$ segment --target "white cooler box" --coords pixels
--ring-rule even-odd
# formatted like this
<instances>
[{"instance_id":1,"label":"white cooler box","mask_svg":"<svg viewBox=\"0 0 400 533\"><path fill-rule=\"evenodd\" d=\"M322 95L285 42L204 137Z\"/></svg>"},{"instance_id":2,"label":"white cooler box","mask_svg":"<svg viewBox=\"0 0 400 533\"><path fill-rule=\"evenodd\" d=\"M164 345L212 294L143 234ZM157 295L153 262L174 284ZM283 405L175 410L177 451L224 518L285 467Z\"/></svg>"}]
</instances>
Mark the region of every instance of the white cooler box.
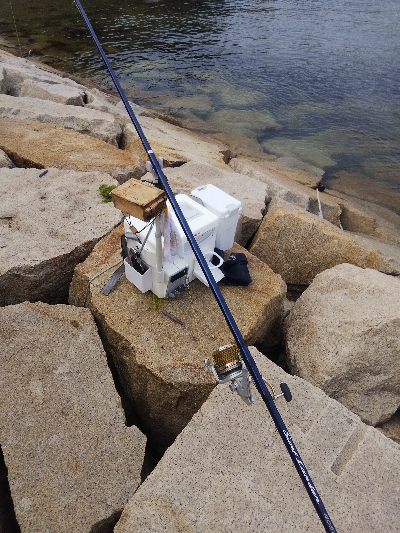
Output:
<instances>
[{"instance_id":1,"label":"white cooler box","mask_svg":"<svg viewBox=\"0 0 400 533\"><path fill-rule=\"evenodd\" d=\"M198 187L191 192L190 197L213 213L219 218L215 247L224 251L230 249L233 244L240 212L242 211L242 206L241 202L226 193L220 189L211 184L207 184Z\"/></svg>"},{"instance_id":2,"label":"white cooler box","mask_svg":"<svg viewBox=\"0 0 400 533\"><path fill-rule=\"evenodd\" d=\"M157 270L157 247L154 225L151 230L141 253L142 260L148 265L149 269L143 275L138 272L125 261L125 271L127 279L133 283L142 293L150 289L158 296L163 298L178 287L186 283L186 277L191 281L196 277L207 284L205 277L200 268L191 247L169 202L167 202L168 213L174 220L176 228L180 235L183 243L184 259L172 254L172 263L162 257L162 280L159 280ZM182 194L177 194L176 199L201 251L209 263L214 252L217 229L219 222L218 216L191 198ZM137 237L127 238L127 246L137 252L141 249L143 240L147 234L147 223L132 216L127 216L124 223L125 231L129 232L131 225L139 231L145 230L140 235L140 242ZM222 278L222 273L210 263L209 265L217 282ZM164 248L164 238L161 244Z\"/></svg>"}]
</instances>

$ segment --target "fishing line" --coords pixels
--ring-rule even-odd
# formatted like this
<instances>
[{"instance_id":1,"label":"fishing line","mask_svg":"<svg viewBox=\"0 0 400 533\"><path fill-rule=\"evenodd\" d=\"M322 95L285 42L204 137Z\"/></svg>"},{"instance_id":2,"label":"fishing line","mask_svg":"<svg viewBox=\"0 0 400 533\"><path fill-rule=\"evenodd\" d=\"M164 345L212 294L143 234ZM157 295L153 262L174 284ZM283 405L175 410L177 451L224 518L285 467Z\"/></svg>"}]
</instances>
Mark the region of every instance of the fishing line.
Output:
<instances>
[{"instance_id":1,"label":"fishing line","mask_svg":"<svg viewBox=\"0 0 400 533\"><path fill-rule=\"evenodd\" d=\"M13 20L16 34L18 43L18 47L20 52L20 56L22 57L22 50L21 46L18 32L15 19L14 12L11 0L10 1L10 6Z\"/></svg>"},{"instance_id":2,"label":"fishing line","mask_svg":"<svg viewBox=\"0 0 400 533\"><path fill-rule=\"evenodd\" d=\"M263 379L236 323L229 309L202 253L200 248L195 239L189 226L155 155L149 144L137 119L116 76L85 12L79 0L74 0L94 41L132 122L147 153L153 168L164 190L205 277L224 316L226 322L234 338L241 355L242 360L269 412L283 441L301 480L318 515L327 533L337 533L334 526L299 454L275 404L270 392Z\"/></svg>"}]
</instances>

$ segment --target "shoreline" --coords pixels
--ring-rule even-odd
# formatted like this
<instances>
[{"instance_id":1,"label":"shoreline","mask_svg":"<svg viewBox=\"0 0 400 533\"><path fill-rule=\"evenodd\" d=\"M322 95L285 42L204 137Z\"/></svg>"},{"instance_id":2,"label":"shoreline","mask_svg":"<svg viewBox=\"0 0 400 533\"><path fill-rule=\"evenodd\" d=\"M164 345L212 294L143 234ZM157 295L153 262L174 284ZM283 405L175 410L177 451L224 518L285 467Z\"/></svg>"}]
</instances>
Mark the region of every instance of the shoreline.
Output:
<instances>
[{"instance_id":1,"label":"shoreline","mask_svg":"<svg viewBox=\"0 0 400 533\"><path fill-rule=\"evenodd\" d=\"M315 173L309 171L310 165L302 161L289 157L278 158L277 156L244 150L237 150L235 145L221 139L218 135L208 134L186 126L183 122L167 114L163 114L146 107L139 106L139 108L145 109L151 116L181 129L191 135L220 146L224 161L227 165L231 159L242 158L254 163L261 164L266 171L292 182L294 187L300 184L315 189L324 181L324 170L315 168ZM11 44L4 39L0 37L0 50L17 58L27 60L43 70L55 74L64 79L73 81L89 89L95 89L104 94L116 104L123 104L117 91L108 89L96 83L92 79L67 73L54 68L33 56L21 56L19 48ZM350 203L357 209L374 214L400 229L400 216L388 207L370 202L348 191L338 191L325 187L324 192L337 202L344 201ZM284 161L290 161L290 164L285 164Z\"/></svg>"},{"instance_id":2,"label":"shoreline","mask_svg":"<svg viewBox=\"0 0 400 533\"><path fill-rule=\"evenodd\" d=\"M182 120L165 113L161 113L150 108L136 103L154 116L168 123L172 124L209 141L225 146L229 157L242 157L254 162L261 162L270 172L277 172L282 171L285 175L300 172L307 174L314 186L322 184L326 193L337 199L344 199L361 209L365 209L385 219L389 222L396 225L400 229L400 208L396 207L397 203L395 198L391 197L390 190L383 189L378 196L373 187L370 192L368 188L369 180L353 173L349 172L350 187L345 184L336 189L331 187L332 181L338 179L326 173L324 169L315 167L308 163L290 155L282 156L252 150L246 142L244 147L239 147L240 139L229 138L224 134L205 132L191 126L189 120ZM114 98L116 103L122 102L116 89L110 89L98 84L88 77L72 74L55 68L47 64L36 57L25 54L21 56L20 49L0 36L0 49L17 57L22 57L63 78L70 79L90 89L97 89L109 97ZM377 196L381 199L380 203L376 203ZM318 176L318 181L314 178ZM291 177L296 182L296 178ZM303 178L302 182L307 181Z\"/></svg>"}]
</instances>

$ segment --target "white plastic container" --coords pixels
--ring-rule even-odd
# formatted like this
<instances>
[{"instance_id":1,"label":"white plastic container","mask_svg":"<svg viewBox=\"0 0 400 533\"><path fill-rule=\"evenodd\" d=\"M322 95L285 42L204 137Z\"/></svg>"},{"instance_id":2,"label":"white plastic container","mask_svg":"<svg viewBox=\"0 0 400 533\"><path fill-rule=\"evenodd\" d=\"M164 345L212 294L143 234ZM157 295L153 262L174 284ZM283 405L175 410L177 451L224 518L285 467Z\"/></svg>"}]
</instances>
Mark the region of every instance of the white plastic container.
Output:
<instances>
[{"instance_id":1,"label":"white plastic container","mask_svg":"<svg viewBox=\"0 0 400 533\"><path fill-rule=\"evenodd\" d=\"M190 197L213 213L219 217L218 228L216 239L216 247L224 251L232 247L235 235L240 212L242 211L242 206L241 202L237 200L212 184L206 184L198 187L191 192Z\"/></svg>"},{"instance_id":2,"label":"white plastic container","mask_svg":"<svg viewBox=\"0 0 400 533\"><path fill-rule=\"evenodd\" d=\"M125 269L125 274L127 279L132 283L143 293L147 292L147 291L152 289L152 267L149 267L143 275L127 263L126 259L124 259Z\"/></svg>"},{"instance_id":3,"label":"white plastic container","mask_svg":"<svg viewBox=\"0 0 400 533\"><path fill-rule=\"evenodd\" d=\"M216 283L217 283L225 276L222 272L219 267L223 264L223 258L218 255L214 252L209 252L204 255L205 258L211 273ZM194 270L194 276L207 286L210 286L199 264L198 265L197 261ZM219 264L215 265L210 261L213 256L218 259L218 263Z\"/></svg>"},{"instance_id":4,"label":"white plastic container","mask_svg":"<svg viewBox=\"0 0 400 533\"><path fill-rule=\"evenodd\" d=\"M144 275L145 279L129 265L125 267L127 278L144 293L147 286L160 297L164 297L172 277L187 266L187 276L190 282L194 279L194 270L197 264L196 258L169 202L167 202L168 213L174 220L176 228L182 240L184 251L184 259L179 258L177 254L172 256L173 264L163 258L163 288L158 287L155 227L152 228L140 256L149 266L152 271L152 284L148 283L147 271ZM214 252L215 242L219 220L218 216L188 196L181 194L177 194L176 199L203 255ZM126 232L130 231L130 226L134 226L139 232L140 241L133 239L128 239L128 248L132 247L137 253L148 232L147 223L134 217L130 216L125 219L124 227Z\"/></svg>"}]
</instances>

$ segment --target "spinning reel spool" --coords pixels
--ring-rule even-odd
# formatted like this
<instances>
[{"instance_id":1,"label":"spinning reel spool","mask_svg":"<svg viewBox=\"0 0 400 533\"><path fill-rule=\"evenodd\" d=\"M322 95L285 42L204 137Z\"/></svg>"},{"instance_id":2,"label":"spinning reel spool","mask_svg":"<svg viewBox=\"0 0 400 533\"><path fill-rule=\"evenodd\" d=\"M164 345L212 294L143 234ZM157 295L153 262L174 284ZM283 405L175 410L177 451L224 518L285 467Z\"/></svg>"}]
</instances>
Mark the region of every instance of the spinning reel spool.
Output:
<instances>
[{"instance_id":1,"label":"spinning reel spool","mask_svg":"<svg viewBox=\"0 0 400 533\"><path fill-rule=\"evenodd\" d=\"M213 353L213 364L219 380L225 382L236 377L242 373L242 363L239 355L239 351L237 346L233 344L229 344L219 348L218 350Z\"/></svg>"},{"instance_id":2,"label":"spinning reel spool","mask_svg":"<svg viewBox=\"0 0 400 533\"><path fill-rule=\"evenodd\" d=\"M237 345L233 344L229 344L221 347L213 353L212 362L205 358L204 362L206 366L212 373L219 384L230 382L230 387L232 391L236 391L249 406L254 402L254 398L251 392L250 385L252 379L241 357ZM281 393L276 395L271 384L263 378L264 382L271 389L274 400L284 397L288 403L292 400L292 395L288 386L286 383L280 383Z\"/></svg>"}]
</instances>

